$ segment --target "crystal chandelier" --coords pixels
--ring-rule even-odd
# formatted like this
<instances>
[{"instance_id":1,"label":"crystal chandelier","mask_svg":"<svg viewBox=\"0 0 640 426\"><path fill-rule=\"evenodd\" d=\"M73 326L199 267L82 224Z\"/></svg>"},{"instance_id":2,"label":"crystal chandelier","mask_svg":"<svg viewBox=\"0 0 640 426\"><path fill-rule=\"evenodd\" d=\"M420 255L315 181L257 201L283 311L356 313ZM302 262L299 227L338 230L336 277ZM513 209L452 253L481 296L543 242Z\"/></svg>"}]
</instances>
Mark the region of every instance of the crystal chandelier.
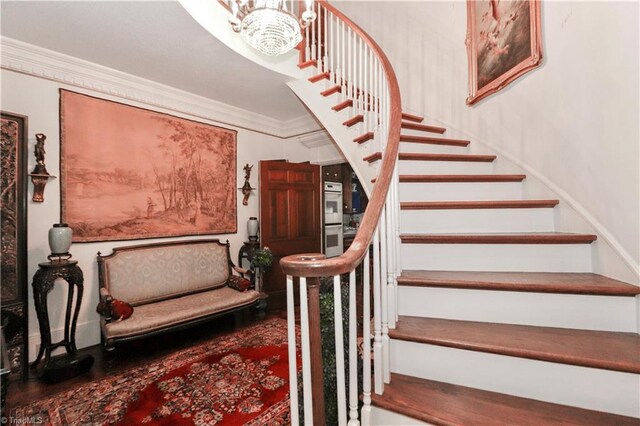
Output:
<instances>
[{"instance_id":1,"label":"crystal chandelier","mask_svg":"<svg viewBox=\"0 0 640 426\"><path fill-rule=\"evenodd\" d=\"M316 14L313 10L313 0L306 0L306 9L299 20L293 13L293 6L296 1L286 0L230 0L233 14L229 17L229 21L234 31L241 34L246 43L264 54L271 56L276 56L287 52L294 48L302 39L301 29L308 27L316 18Z\"/></svg>"}]
</instances>

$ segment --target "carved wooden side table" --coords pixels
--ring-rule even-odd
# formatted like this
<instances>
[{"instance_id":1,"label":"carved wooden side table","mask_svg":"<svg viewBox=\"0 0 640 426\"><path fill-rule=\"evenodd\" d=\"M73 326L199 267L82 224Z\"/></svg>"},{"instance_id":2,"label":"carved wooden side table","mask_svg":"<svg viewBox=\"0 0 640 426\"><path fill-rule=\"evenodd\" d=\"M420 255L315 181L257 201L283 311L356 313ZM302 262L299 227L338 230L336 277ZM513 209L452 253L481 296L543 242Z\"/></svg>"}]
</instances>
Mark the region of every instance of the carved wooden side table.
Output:
<instances>
[{"instance_id":1,"label":"carved wooden side table","mask_svg":"<svg viewBox=\"0 0 640 426\"><path fill-rule=\"evenodd\" d=\"M36 311L39 324L41 339L41 345L36 359L30 367L36 369L43 358L44 363L39 376L48 375L51 381L56 381L67 378L80 373L80 371L70 372L69 367L76 370L80 367L81 372L87 371L93 363L93 357L89 362L86 357L82 357L85 361L78 365L79 358L75 357L77 350L75 340L75 331L83 294L83 273L76 261L64 260L56 260L48 262L40 263L38 271L34 275L32 284ZM68 284L68 294L65 318L64 339L52 344L47 304L48 293L53 289L54 283L57 278L63 278ZM50 366L51 354L54 349L62 346L66 348L67 356L62 358L62 362L55 366ZM77 288L77 295L74 306L74 294ZM57 373L51 373L53 368L58 369Z\"/></svg>"}]
</instances>

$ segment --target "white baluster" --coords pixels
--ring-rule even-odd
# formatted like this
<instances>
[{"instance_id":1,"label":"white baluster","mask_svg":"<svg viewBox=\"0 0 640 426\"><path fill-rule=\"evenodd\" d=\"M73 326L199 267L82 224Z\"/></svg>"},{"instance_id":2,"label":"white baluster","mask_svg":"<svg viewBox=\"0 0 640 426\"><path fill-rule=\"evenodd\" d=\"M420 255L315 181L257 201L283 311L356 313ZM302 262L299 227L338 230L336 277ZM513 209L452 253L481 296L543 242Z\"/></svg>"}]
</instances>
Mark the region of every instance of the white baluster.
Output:
<instances>
[{"instance_id":1,"label":"white baluster","mask_svg":"<svg viewBox=\"0 0 640 426\"><path fill-rule=\"evenodd\" d=\"M324 14L324 21L323 44L322 42L324 52L323 53L323 71L325 72L329 71L329 67L328 52L329 48L328 29L327 8L323 8Z\"/></svg>"},{"instance_id":2,"label":"white baluster","mask_svg":"<svg viewBox=\"0 0 640 426\"><path fill-rule=\"evenodd\" d=\"M355 90L356 78L356 57L357 49L356 51L357 41L356 34L351 30L352 37L351 44L352 44L351 55L351 63L352 71L350 85L351 85L350 96L353 101L353 112L357 111L356 94Z\"/></svg>"},{"instance_id":3,"label":"white baluster","mask_svg":"<svg viewBox=\"0 0 640 426\"><path fill-rule=\"evenodd\" d=\"M310 338L307 287L306 277L300 277L300 302L301 324L302 363L303 371L303 390L304 412L304 425L313 426L313 401L311 375Z\"/></svg>"},{"instance_id":4,"label":"white baluster","mask_svg":"<svg viewBox=\"0 0 640 426\"><path fill-rule=\"evenodd\" d=\"M306 27L308 28L305 28L305 61L308 61L313 58L311 58L311 54L310 35L310 27Z\"/></svg>"},{"instance_id":5,"label":"white baluster","mask_svg":"<svg viewBox=\"0 0 640 426\"><path fill-rule=\"evenodd\" d=\"M317 59L316 42L316 29L317 21L315 21L311 23L311 55L310 59L315 60ZM320 69L319 66L318 69Z\"/></svg>"},{"instance_id":6,"label":"white baluster","mask_svg":"<svg viewBox=\"0 0 640 426\"><path fill-rule=\"evenodd\" d=\"M335 38L334 42L335 46L335 54L336 80L336 84L342 88L342 62L340 62L341 54L340 49L343 47L340 43L340 38L342 35L340 31L340 24L341 22L335 15L331 15L335 21L333 25L335 29ZM338 97L341 101L343 96L341 92Z\"/></svg>"},{"instance_id":7,"label":"white baluster","mask_svg":"<svg viewBox=\"0 0 640 426\"><path fill-rule=\"evenodd\" d=\"M367 45L364 44L365 48L363 52L363 100L364 104L363 113L364 118L362 124L362 130L361 134L366 133L368 128L367 123L369 115L368 101L369 91L369 75L368 71L369 55L370 51Z\"/></svg>"},{"instance_id":8,"label":"white baluster","mask_svg":"<svg viewBox=\"0 0 640 426\"><path fill-rule=\"evenodd\" d=\"M357 83L357 87L359 110L359 114L364 114L363 91L362 92L363 84L363 78L364 80L363 71L363 39L359 37L358 40L358 55L357 64L358 74Z\"/></svg>"},{"instance_id":9,"label":"white baluster","mask_svg":"<svg viewBox=\"0 0 640 426\"><path fill-rule=\"evenodd\" d=\"M382 366L382 346L381 323L381 312L382 314L381 300L380 263L380 221L374 235L374 245L373 249L374 263L373 273L374 297L374 385L375 393L379 394L383 394L384 390L384 386Z\"/></svg>"},{"instance_id":10,"label":"white baluster","mask_svg":"<svg viewBox=\"0 0 640 426\"><path fill-rule=\"evenodd\" d=\"M389 346L390 342L388 335L388 303L389 305L387 286L387 234L387 213L386 208L383 208L380 219L379 227L380 231L380 253L381 251L380 262L381 310L382 342L382 357L383 379L385 383L389 383L390 379L389 362L389 356L390 350Z\"/></svg>"},{"instance_id":11,"label":"white baluster","mask_svg":"<svg viewBox=\"0 0 640 426\"><path fill-rule=\"evenodd\" d=\"M335 74L334 49L335 51L334 43L335 39L334 37L333 14L329 14L328 20L328 25L329 29L326 36L327 40L328 60L328 69L330 73L330 80L334 86L335 82Z\"/></svg>"},{"instance_id":12,"label":"white baluster","mask_svg":"<svg viewBox=\"0 0 640 426\"><path fill-rule=\"evenodd\" d=\"M340 275L334 276L334 307L336 366L337 392L338 416L338 425L347 425L347 406L346 389L345 370L344 343L342 313L342 307L341 288Z\"/></svg>"},{"instance_id":13,"label":"white baluster","mask_svg":"<svg viewBox=\"0 0 640 426\"><path fill-rule=\"evenodd\" d=\"M387 284L388 318L388 327L391 329L395 328L395 320L396 316L395 309L396 304L395 297L395 279L394 275L395 271L395 266L394 262L395 254L395 226L394 221L395 209L393 191L390 189L387 195L386 206L386 217L387 249L386 253L387 267L387 273L386 280Z\"/></svg>"},{"instance_id":14,"label":"white baluster","mask_svg":"<svg viewBox=\"0 0 640 426\"><path fill-rule=\"evenodd\" d=\"M345 101L348 95L347 90L346 78L348 65L346 60L345 60L347 44L346 40L347 33L344 22L340 20L341 24L341 70L341 83L342 90L340 100Z\"/></svg>"},{"instance_id":15,"label":"white baluster","mask_svg":"<svg viewBox=\"0 0 640 426\"><path fill-rule=\"evenodd\" d=\"M293 278L289 274L286 278L287 310L288 340L289 381L290 389L290 413L292 425L299 425L298 400L297 362L296 340L295 319L294 293L293 284Z\"/></svg>"},{"instance_id":16,"label":"white baluster","mask_svg":"<svg viewBox=\"0 0 640 426\"><path fill-rule=\"evenodd\" d=\"M397 277L399 277L401 273L400 258L401 260L401 245L400 234L401 224L399 193L399 176L398 163L396 162L394 169L393 181L392 181L395 197L395 208L396 212L395 221L395 275L396 278L395 283L395 295L396 307L395 311L396 315L395 321L397 322L399 318L398 307L398 290Z\"/></svg>"},{"instance_id":17,"label":"white baluster","mask_svg":"<svg viewBox=\"0 0 640 426\"><path fill-rule=\"evenodd\" d=\"M350 419L348 425L355 426L359 425L358 416L358 377L357 334L356 290L356 271L354 268L349 275L349 409L350 407L349 415Z\"/></svg>"},{"instance_id":18,"label":"white baluster","mask_svg":"<svg viewBox=\"0 0 640 426\"><path fill-rule=\"evenodd\" d=\"M323 66L322 47L323 43L322 32L322 28L323 26L321 21L322 13L323 9L318 2L317 7L318 7L317 18L317 28L316 47L317 51L316 56L318 62L317 67L318 71L323 72L324 70Z\"/></svg>"},{"instance_id":19,"label":"white baluster","mask_svg":"<svg viewBox=\"0 0 640 426\"><path fill-rule=\"evenodd\" d=\"M366 426L370 425L371 421L371 355L371 323L370 315L371 311L370 294L371 289L370 276L370 259L369 248L367 247L363 263L363 341L363 407L361 411L362 415L362 424Z\"/></svg>"}]
</instances>

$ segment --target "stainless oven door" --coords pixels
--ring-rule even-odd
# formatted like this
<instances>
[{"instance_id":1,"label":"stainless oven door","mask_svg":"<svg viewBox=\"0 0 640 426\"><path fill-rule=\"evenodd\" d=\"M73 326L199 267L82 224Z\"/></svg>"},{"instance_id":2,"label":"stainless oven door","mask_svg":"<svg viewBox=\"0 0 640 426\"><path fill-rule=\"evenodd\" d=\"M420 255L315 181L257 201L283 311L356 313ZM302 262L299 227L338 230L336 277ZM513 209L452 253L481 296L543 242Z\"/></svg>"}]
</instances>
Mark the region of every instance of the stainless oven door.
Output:
<instances>
[{"instance_id":1,"label":"stainless oven door","mask_svg":"<svg viewBox=\"0 0 640 426\"><path fill-rule=\"evenodd\" d=\"M343 219L343 206L342 185L339 183L325 183L324 200L324 224L333 224L342 223Z\"/></svg>"},{"instance_id":2,"label":"stainless oven door","mask_svg":"<svg viewBox=\"0 0 640 426\"><path fill-rule=\"evenodd\" d=\"M341 223L337 225L330 225L324 227L324 252L327 258L339 256L343 253L343 228Z\"/></svg>"}]
</instances>

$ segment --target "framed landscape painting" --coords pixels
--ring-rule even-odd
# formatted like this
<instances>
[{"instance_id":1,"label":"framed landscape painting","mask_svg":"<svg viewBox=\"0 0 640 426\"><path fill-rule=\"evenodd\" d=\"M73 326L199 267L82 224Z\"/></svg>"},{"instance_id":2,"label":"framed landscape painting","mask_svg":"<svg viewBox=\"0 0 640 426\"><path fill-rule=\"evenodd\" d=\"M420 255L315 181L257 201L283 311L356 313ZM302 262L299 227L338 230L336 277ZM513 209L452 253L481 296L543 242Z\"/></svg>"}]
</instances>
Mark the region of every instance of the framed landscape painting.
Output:
<instances>
[{"instance_id":1,"label":"framed landscape painting","mask_svg":"<svg viewBox=\"0 0 640 426\"><path fill-rule=\"evenodd\" d=\"M125 240L192 235L232 233L237 232L236 197L236 131L60 89L61 166L61 219L74 230L74 242Z\"/></svg>"},{"instance_id":2,"label":"framed landscape painting","mask_svg":"<svg viewBox=\"0 0 640 426\"><path fill-rule=\"evenodd\" d=\"M540 0L467 0L467 36L466 41L469 66L469 96L466 101L469 106L488 96L500 90L516 79L539 65L542 58L540 4Z\"/></svg>"}]
</instances>

